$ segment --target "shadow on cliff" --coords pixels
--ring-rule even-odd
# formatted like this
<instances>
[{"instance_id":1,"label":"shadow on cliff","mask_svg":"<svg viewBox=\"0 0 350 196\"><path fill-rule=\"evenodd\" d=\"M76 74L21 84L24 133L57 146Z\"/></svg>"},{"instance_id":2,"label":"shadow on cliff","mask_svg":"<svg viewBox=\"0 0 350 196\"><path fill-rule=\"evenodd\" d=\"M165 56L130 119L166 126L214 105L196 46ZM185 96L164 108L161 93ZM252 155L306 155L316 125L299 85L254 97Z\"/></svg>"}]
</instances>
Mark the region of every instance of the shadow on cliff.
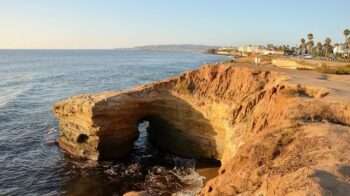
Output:
<instances>
[{"instance_id":1,"label":"shadow on cliff","mask_svg":"<svg viewBox=\"0 0 350 196\"><path fill-rule=\"evenodd\" d=\"M114 118L125 118L123 125L123 132L135 133L136 136L139 134L138 127L139 123L145 121L149 121L148 133L151 140L159 147L166 149L175 154L196 159L207 158L220 160L223 149L223 140L221 145L217 145L217 133L213 127L209 119L204 116L201 111L196 110L190 103L183 99L166 92L162 92L155 96L148 92L145 93L139 92L134 94L129 92L128 99L124 99L115 106L111 105L115 111L119 110L125 116L116 115L112 115L107 118L113 121L119 121ZM96 105L110 103L117 99L117 96L123 95L121 94L107 98L103 103L96 103ZM101 154L110 149L114 149L105 145L99 149ZM113 132L119 135L118 131L109 131L109 139L113 138ZM138 138L136 137L128 141L133 143ZM109 125L117 130L119 125ZM108 141L108 144L118 143L118 141ZM103 137L100 137L100 143L104 144ZM100 122L107 123L105 120ZM129 148L126 144L125 149ZM111 151L106 154L111 154ZM115 138L120 138L116 136Z\"/></svg>"},{"instance_id":2,"label":"shadow on cliff","mask_svg":"<svg viewBox=\"0 0 350 196\"><path fill-rule=\"evenodd\" d=\"M318 170L317 169L315 173L312 177L318 178L320 180L320 184L326 193L332 195L337 196L350 195L350 185L348 182L339 180L336 176L326 171ZM339 169L339 171L345 178L349 178L350 174L350 166L344 166Z\"/></svg>"}]
</instances>

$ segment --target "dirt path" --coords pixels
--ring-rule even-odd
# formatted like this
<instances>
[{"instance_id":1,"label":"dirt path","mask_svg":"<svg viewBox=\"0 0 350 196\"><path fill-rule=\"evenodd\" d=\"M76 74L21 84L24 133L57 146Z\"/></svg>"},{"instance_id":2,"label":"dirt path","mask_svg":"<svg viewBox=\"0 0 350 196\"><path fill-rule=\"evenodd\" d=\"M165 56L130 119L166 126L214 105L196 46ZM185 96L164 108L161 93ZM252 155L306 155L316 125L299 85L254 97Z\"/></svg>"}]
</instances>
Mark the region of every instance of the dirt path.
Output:
<instances>
[{"instance_id":1,"label":"dirt path","mask_svg":"<svg viewBox=\"0 0 350 196\"><path fill-rule=\"evenodd\" d=\"M271 64L263 65L257 68L258 70L269 71L274 71L279 72L285 75L290 78L289 81L293 83L307 86L320 87L328 89L329 93L324 99L331 101L341 101L350 102L350 75L344 75L324 74L311 70L299 70L289 69L277 67ZM252 67L256 68L254 64L236 64L236 63L232 66L248 67L252 68Z\"/></svg>"}]
</instances>

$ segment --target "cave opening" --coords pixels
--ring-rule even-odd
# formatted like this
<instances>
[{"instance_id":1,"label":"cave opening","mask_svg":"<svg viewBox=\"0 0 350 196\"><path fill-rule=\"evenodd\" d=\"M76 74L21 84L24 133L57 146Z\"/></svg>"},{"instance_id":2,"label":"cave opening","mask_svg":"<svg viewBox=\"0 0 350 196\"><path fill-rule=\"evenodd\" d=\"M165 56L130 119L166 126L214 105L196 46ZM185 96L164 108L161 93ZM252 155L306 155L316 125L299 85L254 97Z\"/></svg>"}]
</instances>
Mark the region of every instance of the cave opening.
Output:
<instances>
[{"instance_id":1,"label":"cave opening","mask_svg":"<svg viewBox=\"0 0 350 196\"><path fill-rule=\"evenodd\" d=\"M85 134L80 134L77 138L76 142L80 144L87 142L87 141L89 138L89 136Z\"/></svg>"},{"instance_id":2,"label":"cave opening","mask_svg":"<svg viewBox=\"0 0 350 196\"><path fill-rule=\"evenodd\" d=\"M139 121L137 126L139 134L139 136L134 143L133 154L138 156L140 163L146 163L149 168L161 166L170 170L174 168L180 168L184 170L190 170L195 171L198 175L203 177L203 185L209 180L219 175L218 172L221 165L221 161L215 159L184 156L179 153L175 151L170 151L165 147L167 146L163 147L164 141L167 141L167 132L172 131L173 127L171 126L161 118L153 116L147 116L147 117ZM180 133L177 137L181 137Z\"/></svg>"},{"instance_id":3,"label":"cave opening","mask_svg":"<svg viewBox=\"0 0 350 196\"><path fill-rule=\"evenodd\" d=\"M142 156L148 156L153 153L152 152L156 150L156 146L151 142L149 133L150 121L146 120L143 120L139 121L137 129L138 129L139 136L138 137L134 143L134 150L138 151L137 152L137 154L139 154Z\"/></svg>"}]
</instances>

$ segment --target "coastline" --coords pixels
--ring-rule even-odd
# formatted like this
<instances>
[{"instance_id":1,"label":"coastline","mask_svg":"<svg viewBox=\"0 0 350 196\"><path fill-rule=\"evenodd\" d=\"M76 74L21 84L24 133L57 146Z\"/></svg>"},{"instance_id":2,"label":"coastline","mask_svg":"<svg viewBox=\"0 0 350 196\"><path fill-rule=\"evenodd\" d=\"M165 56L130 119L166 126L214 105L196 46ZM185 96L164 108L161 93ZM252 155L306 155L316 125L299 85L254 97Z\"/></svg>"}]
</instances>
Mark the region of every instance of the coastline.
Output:
<instances>
[{"instance_id":1,"label":"coastline","mask_svg":"<svg viewBox=\"0 0 350 196\"><path fill-rule=\"evenodd\" d=\"M340 76L325 79L318 73L299 70L286 70L267 64L257 68L251 64L225 64L221 65L207 65L183 75L141 86L126 91L84 95L73 97L54 105L53 110L60 121L62 133L72 131L66 128L67 122L75 122L78 136L83 131L90 137L98 139L84 141L84 146L76 142L75 134L61 138L61 143L70 145L69 149L64 145L59 145L75 155L92 159L105 159L115 155L122 156L127 152L131 137L136 134L133 123L143 119L150 123L150 136L163 148L186 157L202 157L220 160L221 166L217 176L208 181L201 191L199 195L226 193L231 194L242 193L249 194L262 193L269 194L296 193L305 193L305 189L292 184L296 182L306 187L306 191L318 192L322 191L322 185L315 181L320 170L341 178L340 174L335 172L339 166L350 162L347 158L350 153L349 142L346 138L350 137L350 103L349 78ZM212 177L216 172L216 168L209 169L204 167L196 170ZM92 123L90 127L99 127L98 136L95 129L86 130L86 122ZM342 128L344 136L337 135L330 130ZM121 154L109 154L110 150L121 148L127 151L115 151ZM119 122L130 122L119 124L107 119L115 119ZM110 110L110 108L128 108L124 110ZM97 150L95 141L99 142L101 147ZM328 135L327 139L319 136L319 134ZM337 156L335 160L327 155ZM321 148L322 156L317 155ZM305 171L312 175L303 175ZM306 160L317 160L317 163ZM348 149L343 152L338 149Z\"/></svg>"}]
</instances>

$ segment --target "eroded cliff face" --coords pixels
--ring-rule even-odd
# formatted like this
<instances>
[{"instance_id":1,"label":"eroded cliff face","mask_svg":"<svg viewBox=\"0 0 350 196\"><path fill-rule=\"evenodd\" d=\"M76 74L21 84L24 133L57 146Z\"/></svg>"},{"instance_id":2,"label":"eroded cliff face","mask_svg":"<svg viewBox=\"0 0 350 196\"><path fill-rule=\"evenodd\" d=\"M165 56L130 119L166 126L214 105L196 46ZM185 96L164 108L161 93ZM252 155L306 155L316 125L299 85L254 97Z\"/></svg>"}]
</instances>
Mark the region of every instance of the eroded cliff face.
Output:
<instances>
[{"instance_id":1,"label":"eroded cliff face","mask_svg":"<svg viewBox=\"0 0 350 196\"><path fill-rule=\"evenodd\" d=\"M123 156L131 149L134 141L138 136L138 124L144 120L150 121L149 133L152 139L160 146L181 155L197 158L212 158L221 160L222 164L218 176L207 183L200 194L205 195L253 195L278 195L295 194L300 195L329 193L338 194L350 194L350 167L349 163L350 153L350 106L349 99L337 99L338 95L336 90L314 85L306 85L301 81L296 83L290 75L281 72L226 65L208 65L199 69L168 80L156 82L127 91L109 92L72 97L53 106L54 113L58 117L62 134L58 141L60 146L72 154L94 160L111 159Z\"/></svg>"}]
</instances>

